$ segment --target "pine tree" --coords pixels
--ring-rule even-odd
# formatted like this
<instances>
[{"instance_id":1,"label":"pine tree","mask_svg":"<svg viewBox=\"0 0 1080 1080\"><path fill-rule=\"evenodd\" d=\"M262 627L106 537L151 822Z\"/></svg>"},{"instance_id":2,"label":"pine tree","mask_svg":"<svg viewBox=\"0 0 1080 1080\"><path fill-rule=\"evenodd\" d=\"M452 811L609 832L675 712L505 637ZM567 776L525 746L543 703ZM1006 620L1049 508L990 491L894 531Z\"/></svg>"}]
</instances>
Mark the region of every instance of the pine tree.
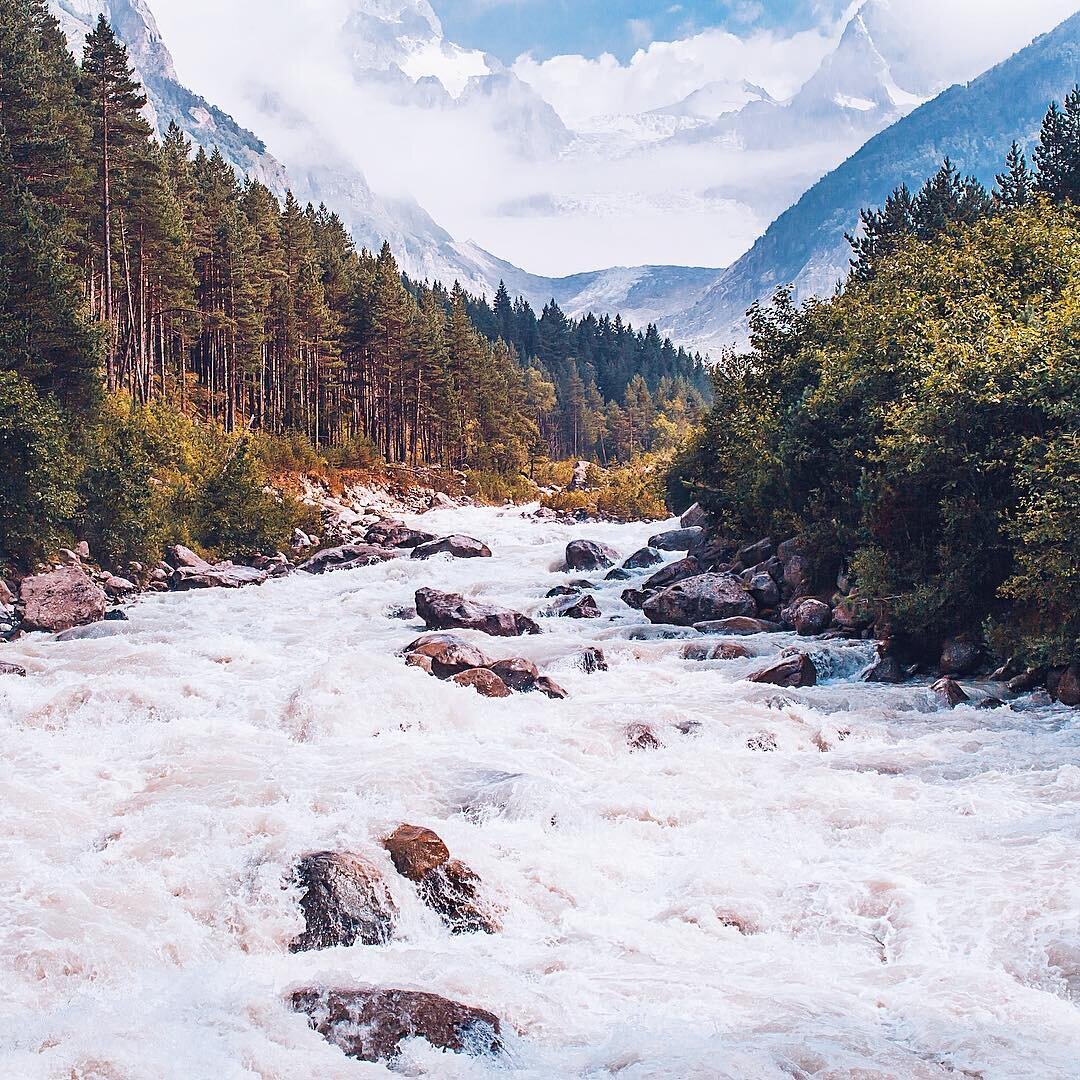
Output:
<instances>
[{"instance_id":1,"label":"pine tree","mask_svg":"<svg viewBox=\"0 0 1080 1080\"><path fill-rule=\"evenodd\" d=\"M1037 172L1036 187L1038 191L1056 202L1080 201L1080 85L1067 96L1063 110L1056 102L1051 104L1043 121L1039 144L1033 153Z\"/></svg>"},{"instance_id":2,"label":"pine tree","mask_svg":"<svg viewBox=\"0 0 1080 1080\"><path fill-rule=\"evenodd\" d=\"M995 201L1000 205L1008 209L1019 209L1029 204L1034 194L1035 183L1033 175L1028 166L1024 151L1018 143L1014 141L1005 160L1005 170L996 176Z\"/></svg>"},{"instance_id":3,"label":"pine tree","mask_svg":"<svg viewBox=\"0 0 1080 1080\"><path fill-rule=\"evenodd\" d=\"M117 38L102 14L95 29L86 39L81 78L81 90L90 112L99 183L100 203L99 208L101 255L101 265L103 277L102 314L112 336L107 357L107 383L110 393L117 389L115 302L113 282L113 212L116 181L126 182L125 172L131 151L149 138L150 129L140 115L148 100L134 79L126 48Z\"/></svg>"}]
</instances>

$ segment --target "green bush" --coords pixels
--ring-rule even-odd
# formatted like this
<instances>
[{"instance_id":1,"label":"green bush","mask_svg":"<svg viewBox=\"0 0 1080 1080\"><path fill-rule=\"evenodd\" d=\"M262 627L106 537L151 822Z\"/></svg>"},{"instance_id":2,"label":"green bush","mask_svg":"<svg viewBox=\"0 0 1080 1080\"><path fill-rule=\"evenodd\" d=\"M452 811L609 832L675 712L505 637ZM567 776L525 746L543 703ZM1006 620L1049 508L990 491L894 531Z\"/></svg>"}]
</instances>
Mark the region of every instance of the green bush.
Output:
<instances>
[{"instance_id":1,"label":"green bush","mask_svg":"<svg viewBox=\"0 0 1080 1080\"><path fill-rule=\"evenodd\" d=\"M0 372L0 564L27 567L36 559L48 554L69 537L70 521L76 505L73 467L63 415L54 402L39 395L28 381L13 372Z\"/></svg>"}]
</instances>

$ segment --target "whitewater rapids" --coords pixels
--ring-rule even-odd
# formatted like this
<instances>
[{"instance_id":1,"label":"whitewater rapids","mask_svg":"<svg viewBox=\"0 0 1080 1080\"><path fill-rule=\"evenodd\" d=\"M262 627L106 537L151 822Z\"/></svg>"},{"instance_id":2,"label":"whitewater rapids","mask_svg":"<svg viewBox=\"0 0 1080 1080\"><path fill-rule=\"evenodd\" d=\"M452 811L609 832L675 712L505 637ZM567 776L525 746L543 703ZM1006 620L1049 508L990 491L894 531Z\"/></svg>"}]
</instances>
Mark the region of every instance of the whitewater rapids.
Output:
<instances>
[{"instance_id":1,"label":"whitewater rapids","mask_svg":"<svg viewBox=\"0 0 1080 1080\"><path fill-rule=\"evenodd\" d=\"M35 634L3 648L2 658L26 666L30 677L0 679L0 1077L90 1080L341 1080L392 1075L388 1066L349 1061L284 1004L288 991L311 984L427 990L499 1014L509 1037L499 1061L444 1054L414 1040L393 1072L434 1077L900 1080L943 1077L1049 1080L1080 1077L1080 727L1072 711L1031 701L995 711L935 708L924 686L882 687L859 683L869 647L815 644L822 685L792 692L744 681L763 660L692 663L621 602L618 582L598 589L603 621L544 620L542 637L481 642L493 656L526 655L571 692L565 703L534 695L491 701L407 667L396 653L423 628L400 613L428 585L534 613L566 575L554 571L570 538L598 539L630 555L656 527L536 523L517 510L439 510L415 521L433 533L465 532L491 544L493 560L397 562L315 578L302 574L256 589L148 596L111 638L63 643ZM324 848L359 852L384 866L402 916L392 944L290 954L303 922L290 872L303 853ZM454 937L394 871L379 841L403 821L432 828L482 877L484 896L502 908L502 932ZM611 671L589 675L574 667L573 654L592 643L606 650ZM630 753L625 729L647 722L664 747ZM774 656L793 639L783 635L743 639L760 656Z\"/></svg>"}]
</instances>

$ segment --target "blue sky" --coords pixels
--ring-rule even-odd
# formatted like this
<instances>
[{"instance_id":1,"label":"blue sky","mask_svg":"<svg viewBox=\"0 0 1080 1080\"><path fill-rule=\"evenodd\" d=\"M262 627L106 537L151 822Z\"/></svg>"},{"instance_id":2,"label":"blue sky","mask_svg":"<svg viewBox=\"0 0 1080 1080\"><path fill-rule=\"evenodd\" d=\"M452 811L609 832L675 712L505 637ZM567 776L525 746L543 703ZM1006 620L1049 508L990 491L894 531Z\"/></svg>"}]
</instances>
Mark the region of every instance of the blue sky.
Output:
<instances>
[{"instance_id":1,"label":"blue sky","mask_svg":"<svg viewBox=\"0 0 1080 1080\"><path fill-rule=\"evenodd\" d=\"M709 27L722 26L741 35L753 29L780 26L793 30L817 24L823 13L834 14L844 5L842 0L636 0L430 0L443 22L447 37L461 45L489 51L508 63L524 52L531 52L540 60L563 52L595 56L607 51L625 60L638 48L657 40L675 40Z\"/></svg>"}]
</instances>

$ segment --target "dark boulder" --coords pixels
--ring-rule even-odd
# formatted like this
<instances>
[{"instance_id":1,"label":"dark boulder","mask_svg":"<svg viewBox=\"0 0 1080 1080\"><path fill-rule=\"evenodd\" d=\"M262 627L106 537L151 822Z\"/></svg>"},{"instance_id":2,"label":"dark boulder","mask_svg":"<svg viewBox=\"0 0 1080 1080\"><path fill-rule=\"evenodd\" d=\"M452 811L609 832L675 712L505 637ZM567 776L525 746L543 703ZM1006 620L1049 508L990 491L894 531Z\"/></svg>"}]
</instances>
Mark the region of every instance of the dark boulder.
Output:
<instances>
[{"instance_id":1,"label":"dark boulder","mask_svg":"<svg viewBox=\"0 0 1080 1080\"><path fill-rule=\"evenodd\" d=\"M392 938L397 923L397 908L389 891L378 870L370 863L354 854L333 852L316 852L303 857L296 871L296 883L305 891L300 902L306 925L305 931L289 947L294 952L360 944L383 945Z\"/></svg>"},{"instance_id":2,"label":"dark boulder","mask_svg":"<svg viewBox=\"0 0 1080 1080\"><path fill-rule=\"evenodd\" d=\"M365 537L366 543L376 546L398 549L412 549L437 541L438 537L434 534L412 529L395 522L381 522L367 530Z\"/></svg>"},{"instance_id":3,"label":"dark boulder","mask_svg":"<svg viewBox=\"0 0 1080 1080\"><path fill-rule=\"evenodd\" d=\"M697 559L693 557L686 558L666 565L645 581L644 586L645 590L655 590L665 588L678 582L700 575L701 571L701 566Z\"/></svg>"},{"instance_id":4,"label":"dark boulder","mask_svg":"<svg viewBox=\"0 0 1080 1080\"><path fill-rule=\"evenodd\" d=\"M449 642L425 653L431 660L431 673L441 679L449 679L471 669L491 667L492 660L473 645L462 642Z\"/></svg>"},{"instance_id":5,"label":"dark boulder","mask_svg":"<svg viewBox=\"0 0 1080 1080\"><path fill-rule=\"evenodd\" d=\"M455 558L465 559L474 558L492 558L492 552L486 545L476 539L460 535L453 535L417 546L412 549L411 558L417 560L425 560L441 554L448 554Z\"/></svg>"},{"instance_id":6,"label":"dark boulder","mask_svg":"<svg viewBox=\"0 0 1080 1080\"><path fill-rule=\"evenodd\" d=\"M524 693L532 691L541 674L535 664L523 658L510 658L485 665L502 680L504 684L513 691Z\"/></svg>"},{"instance_id":7,"label":"dark boulder","mask_svg":"<svg viewBox=\"0 0 1080 1080\"><path fill-rule=\"evenodd\" d=\"M833 622L838 628L854 632L860 632L868 629L874 624L874 613L869 602L854 596L849 596L839 602L833 610Z\"/></svg>"},{"instance_id":8,"label":"dark boulder","mask_svg":"<svg viewBox=\"0 0 1080 1080\"><path fill-rule=\"evenodd\" d=\"M697 623L739 616L752 616L756 614L756 604L739 580L731 574L708 574L694 577L678 583L647 599L642 609L649 620L656 624L691 626Z\"/></svg>"},{"instance_id":9,"label":"dark boulder","mask_svg":"<svg viewBox=\"0 0 1080 1080\"><path fill-rule=\"evenodd\" d=\"M566 569L571 571L578 570L589 571L610 569L618 560L619 556L612 548L597 542L585 540L579 540L570 542L566 549Z\"/></svg>"},{"instance_id":10,"label":"dark boulder","mask_svg":"<svg viewBox=\"0 0 1080 1080\"><path fill-rule=\"evenodd\" d=\"M582 670L587 674L609 671L609 665L603 650L597 647L587 647L578 654L577 661Z\"/></svg>"},{"instance_id":11,"label":"dark boulder","mask_svg":"<svg viewBox=\"0 0 1080 1080\"><path fill-rule=\"evenodd\" d=\"M609 571L605 576L605 580L612 581L628 581L632 579L633 575L628 571L622 568L618 567Z\"/></svg>"},{"instance_id":12,"label":"dark boulder","mask_svg":"<svg viewBox=\"0 0 1080 1080\"><path fill-rule=\"evenodd\" d=\"M705 538L705 530L700 527L689 527L658 534L650 538L649 547L662 551L673 552L687 552L701 543Z\"/></svg>"},{"instance_id":13,"label":"dark boulder","mask_svg":"<svg viewBox=\"0 0 1080 1080\"><path fill-rule=\"evenodd\" d=\"M904 682L906 678L906 672L898 657L886 655L881 657L869 668L862 675L862 681L887 684L898 684Z\"/></svg>"},{"instance_id":14,"label":"dark boulder","mask_svg":"<svg viewBox=\"0 0 1080 1080\"><path fill-rule=\"evenodd\" d=\"M581 620L600 618L602 614L594 597L590 593L583 596L571 596L560 599L548 609L545 614L552 617L568 618Z\"/></svg>"},{"instance_id":15,"label":"dark boulder","mask_svg":"<svg viewBox=\"0 0 1080 1080\"><path fill-rule=\"evenodd\" d=\"M511 696L511 691L501 679L492 671L486 668L473 668L459 673L453 676L451 681L460 687L473 689L482 697L497 699L507 698Z\"/></svg>"},{"instance_id":16,"label":"dark boulder","mask_svg":"<svg viewBox=\"0 0 1080 1080\"><path fill-rule=\"evenodd\" d=\"M16 664L0 661L0 676L9 676L26 677L27 674L26 669Z\"/></svg>"},{"instance_id":17,"label":"dark boulder","mask_svg":"<svg viewBox=\"0 0 1080 1080\"><path fill-rule=\"evenodd\" d=\"M795 557L803 554L802 542L797 539L790 539L779 544L776 548L776 556L784 565Z\"/></svg>"},{"instance_id":18,"label":"dark boulder","mask_svg":"<svg viewBox=\"0 0 1080 1080\"><path fill-rule=\"evenodd\" d=\"M1007 688L1010 693L1018 694L1028 692L1036 688L1044 681L1046 673L1045 669L1037 667L1028 667L1007 682Z\"/></svg>"},{"instance_id":19,"label":"dark boulder","mask_svg":"<svg viewBox=\"0 0 1080 1080\"><path fill-rule=\"evenodd\" d=\"M468 600L457 594L444 593L431 589L421 589L416 594L415 601L418 615L430 629L442 630L459 628L476 630L495 637L510 637L539 634L541 629L533 620L520 613Z\"/></svg>"},{"instance_id":20,"label":"dark boulder","mask_svg":"<svg viewBox=\"0 0 1080 1080\"><path fill-rule=\"evenodd\" d=\"M796 555L784 562L784 584L793 596L804 595L810 589L811 581L811 564L807 557L800 555Z\"/></svg>"},{"instance_id":21,"label":"dark boulder","mask_svg":"<svg viewBox=\"0 0 1080 1080\"><path fill-rule=\"evenodd\" d=\"M766 572L752 573L748 584L749 591L759 606L766 609L775 608L781 599L780 590L776 582L770 574Z\"/></svg>"},{"instance_id":22,"label":"dark boulder","mask_svg":"<svg viewBox=\"0 0 1080 1080\"><path fill-rule=\"evenodd\" d=\"M658 565L663 561L661 554L654 547L644 547L631 555L622 564L623 569L628 570L648 569Z\"/></svg>"},{"instance_id":23,"label":"dark boulder","mask_svg":"<svg viewBox=\"0 0 1080 1080\"><path fill-rule=\"evenodd\" d=\"M812 660L807 654L799 653L787 657L750 676L750 682L795 688L816 686L817 681L817 672Z\"/></svg>"},{"instance_id":24,"label":"dark boulder","mask_svg":"<svg viewBox=\"0 0 1080 1080\"><path fill-rule=\"evenodd\" d=\"M832 623L832 611L828 605L816 599L810 599L797 604L793 614L793 620L796 631L800 636L807 637L815 636L824 633Z\"/></svg>"},{"instance_id":25,"label":"dark boulder","mask_svg":"<svg viewBox=\"0 0 1080 1080\"><path fill-rule=\"evenodd\" d=\"M202 569L180 566L173 574L170 580L170 587L175 591L181 592L214 589L238 589L249 586L258 586L264 584L269 578L268 572L253 567L241 566L228 563L221 563Z\"/></svg>"},{"instance_id":26,"label":"dark boulder","mask_svg":"<svg viewBox=\"0 0 1080 1080\"><path fill-rule=\"evenodd\" d=\"M949 678L942 678L933 684L930 689L932 695L941 703L947 707L952 708L969 700L968 695L958 683Z\"/></svg>"},{"instance_id":27,"label":"dark boulder","mask_svg":"<svg viewBox=\"0 0 1080 1080\"><path fill-rule=\"evenodd\" d=\"M944 641L938 667L943 676L961 677L973 675L978 671L983 659L984 651L979 642L967 637L961 636Z\"/></svg>"},{"instance_id":28,"label":"dark boulder","mask_svg":"<svg viewBox=\"0 0 1080 1080\"><path fill-rule=\"evenodd\" d=\"M771 538L767 538L742 548L737 552L736 559L745 567L753 567L771 558L775 553L775 545Z\"/></svg>"},{"instance_id":29,"label":"dark boulder","mask_svg":"<svg viewBox=\"0 0 1080 1080\"><path fill-rule=\"evenodd\" d=\"M368 1062L391 1060L399 1053L401 1043L410 1038L422 1038L438 1049L475 1055L495 1055L502 1049L500 1021L494 1014L431 994L397 989L301 989L291 995L291 1005L295 1011L307 1014L312 1028L349 1057Z\"/></svg>"},{"instance_id":30,"label":"dark boulder","mask_svg":"<svg viewBox=\"0 0 1080 1080\"><path fill-rule=\"evenodd\" d=\"M299 566L299 570L310 574L319 575L340 570L350 570L374 565L401 557L401 552L392 548L367 544L342 545L320 552Z\"/></svg>"},{"instance_id":31,"label":"dark boulder","mask_svg":"<svg viewBox=\"0 0 1080 1080\"><path fill-rule=\"evenodd\" d=\"M53 571L24 579L20 587L20 595L24 608L22 627L28 631L60 632L100 621L104 618L106 598L102 589L94 583L80 566L65 566Z\"/></svg>"},{"instance_id":32,"label":"dark boulder","mask_svg":"<svg viewBox=\"0 0 1080 1080\"><path fill-rule=\"evenodd\" d=\"M718 660L733 660L751 657L751 652L744 646L734 642L695 642L687 645L683 648L681 655L683 659L700 662Z\"/></svg>"},{"instance_id":33,"label":"dark boulder","mask_svg":"<svg viewBox=\"0 0 1080 1080\"><path fill-rule=\"evenodd\" d=\"M622 592L621 597L622 601L628 606L636 610L641 610L649 594L645 591L634 589L627 589Z\"/></svg>"},{"instance_id":34,"label":"dark boulder","mask_svg":"<svg viewBox=\"0 0 1080 1080\"><path fill-rule=\"evenodd\" d=\"M1053 695L1054 699L1062 704L1074 707L1080 705L1080 664L1073 663L1063 672L1057 682Z\"/></svg>"},{"instance_id":35,"label":"dark boulder","mask_svg":"<svg viewBox=\"0 0 1080 1080\"><path fill-rule=\"evenodd\" d=\"M569 696L568 692L562 687L547 676L540 676L533 685L533 690L542 694L554 700L566 700Z\"/></svg>"},{"instance_id":36,"label":"dark boulder","mask_svg":"<svg viewBox=\"0 0 1080 1080\"><path fill-rule=\"evenodd\" d=\"M684 513L680 519L680 525L684 528L690 528L697 527L705 529L710 525L710 520L708 512L699 504L695 503Z\"/></svg>"}]
</instances>

